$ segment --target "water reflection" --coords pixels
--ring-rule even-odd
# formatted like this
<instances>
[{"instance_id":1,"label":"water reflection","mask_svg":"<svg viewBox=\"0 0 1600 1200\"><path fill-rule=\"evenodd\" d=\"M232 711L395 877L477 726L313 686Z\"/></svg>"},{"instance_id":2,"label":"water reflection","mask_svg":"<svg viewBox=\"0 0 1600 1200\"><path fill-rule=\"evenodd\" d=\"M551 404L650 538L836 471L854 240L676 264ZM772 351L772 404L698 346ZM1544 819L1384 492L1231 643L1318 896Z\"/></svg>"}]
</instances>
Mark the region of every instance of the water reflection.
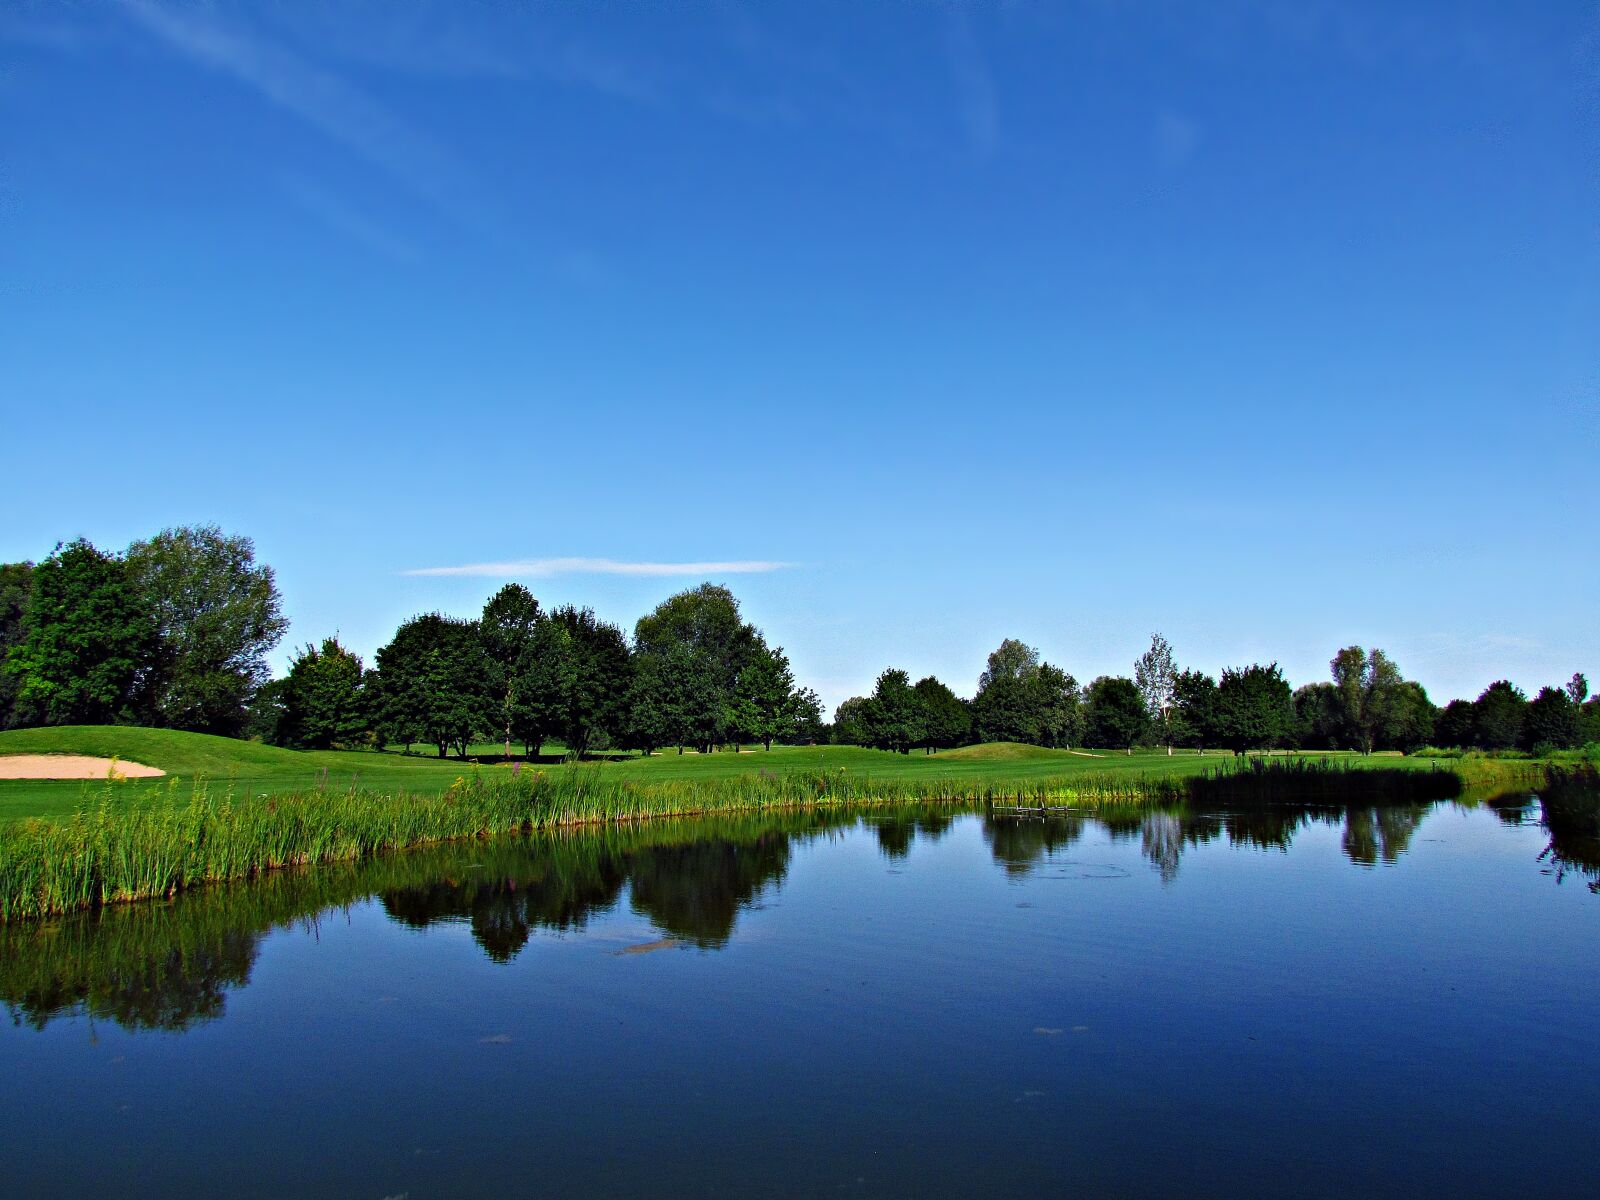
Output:
<instances>
[{"instance_id":1,"label":"water reflection","mask_svg":"<svg viewBox=\"0 0 1600 1200\"><path fill-rule=\"evenodd\" d=\"M892 861L907 859L913 842L920 839L930 843L939 840L950 827L954 819L947 810L910 815L901 814L885 817L868 816L865 821L874 829L880 850Z\"/></svg>"},{"instance_id":2,"label":"water reflection","mask_svg":"<svg viewBox=\"0 0 1600 1200\"><path fill-rule=\"evenodd\" d=\"M1429 805L1406 804L1377 807L1364 806L1304 808L1266 807L1220 812L1172 811L1087 815L1067 813L993 815L986 821L985 835L994 858L1011 877L1024 878L1054 852L1072 846L1091 824L1104 828L1115 842L1138 840L1142 854L1166 883L1176 880L1186 850L1222 839L1231 847L1287 852L1297 832L1314 822L1342 827L1342 848L1351 862L1364 866L1397 862L1407 849Z\"/></svg>"},{"instance_id":3,"label":"water reflection","mask_svg":"<svg viewBox=\"0 0 1600 1200\"><path fill-rule=\"evenodd\" d=\"M1540 859L1549 863L1559 883L1570 873L1587 880L1590 891L1600 894L1600 769L1590 765L1569 769L1552 769L1538 795L1541 821L1550 837L1550 843Z\"/></svg>"},{"instance_id":4,"label":"water reflection","mask_svg":"<svg viewBox=\"0 0 1600 1200\"><path fill-rule=\"evenodd\" d=\"M672 942L714 951L733 938L740 915L785 883L796 846L855 826L870 830L883 856L894 863L947 835L961 811L912 807L902 810L832 811L644 824L490 843L474 843L306 871L276 873L254 883L196 893L168 904L138 905L41 924L0 925L0 997L15 1023L41 1029L61 1016L83 1014L133 1030L178 1031L222 1016L228 992L247 985L264 935L275 928L316 922L329 913L375 897L387 917L408 928L463 924L490 961L508 964L541 932L557 936L585 929L591 919L626 905ZM1094 831L1136 846L1165 882L1173 882L1189 849L1223 840L1231 847L1287 852L1298 832L1314 824L1336 827L1348 861L1364 867L1396 862L1406 853L1429 806L1399 803L1391 806L1257 807L1242 811L1170 811L1118 814L982 814L980 827L990 858L1008 878L1022 880ZM1540 796L1499 797L1490 806L1508 824L1539 822L1550 835L1542 860L1558 879L1575 873L1600 893L1600 791L1591 775Z\"/></svg>"}]
</instances>

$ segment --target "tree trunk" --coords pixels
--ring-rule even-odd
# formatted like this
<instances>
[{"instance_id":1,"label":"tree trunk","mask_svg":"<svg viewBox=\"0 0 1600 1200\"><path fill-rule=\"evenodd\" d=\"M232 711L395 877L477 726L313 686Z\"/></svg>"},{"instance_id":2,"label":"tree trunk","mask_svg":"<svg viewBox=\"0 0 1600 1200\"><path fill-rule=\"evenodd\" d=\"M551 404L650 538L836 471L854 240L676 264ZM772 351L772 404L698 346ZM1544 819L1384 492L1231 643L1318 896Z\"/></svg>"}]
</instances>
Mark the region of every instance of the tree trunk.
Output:
<instances>
[{"instance_id":1,"label":"tree trunk","mask_svg":"<svg viewBox=\"0 0 1600 1200\"><path fill-rule=\"evenodd\" d=\"M437 742L438 757L442 759L447 756L448 742Z\"/></svg>"}]
</instances>

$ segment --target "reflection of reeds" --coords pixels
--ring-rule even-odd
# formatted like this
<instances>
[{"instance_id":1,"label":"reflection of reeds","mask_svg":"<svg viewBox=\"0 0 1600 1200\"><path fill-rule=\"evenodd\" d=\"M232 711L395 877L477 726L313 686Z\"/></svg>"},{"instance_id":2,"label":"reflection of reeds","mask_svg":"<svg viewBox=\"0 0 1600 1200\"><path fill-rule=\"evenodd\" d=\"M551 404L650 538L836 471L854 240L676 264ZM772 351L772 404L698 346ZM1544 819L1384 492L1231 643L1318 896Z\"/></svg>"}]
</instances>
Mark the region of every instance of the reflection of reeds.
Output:
<instances>
[{"instance_id":1,"label":"reflection of reeds","mask_svg":"<svg viewBox=\"0 0 1600 1200\"><path fill-rule=\"evenodd\" d=\"M598 769L525 772L488 781L474 774L436 796L319 788L299 794L235 803L230 786L222 795L200 783L185 802L172 790L159 802L134 807L117 804L109 785L99 803L86 806L66 821L25 821L0 829L0 921L34 917L177 893L199 884L253 877L282 867L358 859L425 844L508 833L716 813L755 813L836 806L948 803L1078 807L1102 811L1177 803L1398 803L1456 795L1461 783L1452 772L1353 767L1318 760L1247 760L1198 778L1146 777L1130 773L1078 774L999 786L963 778L874 778L860 773L752 774L731 778L640 783L611 778Z\"/></svg>"}]
</instances>

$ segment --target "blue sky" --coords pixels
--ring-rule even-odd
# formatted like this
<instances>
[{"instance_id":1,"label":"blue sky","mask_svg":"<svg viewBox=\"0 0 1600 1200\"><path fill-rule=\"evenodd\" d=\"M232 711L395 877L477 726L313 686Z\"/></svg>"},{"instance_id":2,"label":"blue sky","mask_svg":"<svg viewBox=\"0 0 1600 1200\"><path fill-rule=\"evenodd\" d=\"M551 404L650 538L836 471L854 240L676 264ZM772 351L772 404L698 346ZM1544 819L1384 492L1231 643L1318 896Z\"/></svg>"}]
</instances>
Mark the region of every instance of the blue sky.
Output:
<instances>
[{"instance_id":1,"label":"blue sky","mask_svg":"<svg viewBox=\"0 0 1600 1200\"><path fill-rule=\"evenodd\" d=\"M831 707L893 664L971 692L987 651L1016 635L1079 676L1124 671L1158 629L1188 666L1278 659L1296 684L1324 677L1332 651L1351 642L1382 645L1441 702L1507 674L1530 690L1581 668L1600 681L1595 478L1600 446L1600 256L1596 245L1600 25L1592 5L783 3L50 4L11 0L0 17L0 391L6 452L0 559L37 558L75 534L114 548L169 524L213 521L251 535L279 575L296 644L334 632L369 655L402 619L427 608L470 614L510 574L548 603L583 602L623 625L703 574L728 584ZM534 564L460 575L408 571L499 563ZM663 574L638 564L709 564Z\"/></svg>"}]
</instances>

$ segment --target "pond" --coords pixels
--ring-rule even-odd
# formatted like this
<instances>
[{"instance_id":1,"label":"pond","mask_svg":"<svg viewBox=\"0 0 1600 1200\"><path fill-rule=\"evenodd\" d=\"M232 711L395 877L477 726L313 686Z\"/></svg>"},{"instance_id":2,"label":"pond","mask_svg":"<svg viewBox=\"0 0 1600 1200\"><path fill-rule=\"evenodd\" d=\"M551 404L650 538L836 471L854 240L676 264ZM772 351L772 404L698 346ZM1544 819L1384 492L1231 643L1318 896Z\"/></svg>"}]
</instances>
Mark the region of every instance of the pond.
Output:
<instances>
[{"instance_id":1,"label":"pond","mask_svg":"<svg viewBox=\"0 0 1600 1200\"><path fill-rule=\"evenodd\" d=\"M1600 1083L1600 900L1594 844L1552 844L1536 807L1440 806L1150 815L1117 821L920 809L678 822L446 848L357 865L291 873L167 903L0 931L1 1161L5 1196L620 1196L1486 1196L1593 1187Z\"/></svg>"}]
</instances>

